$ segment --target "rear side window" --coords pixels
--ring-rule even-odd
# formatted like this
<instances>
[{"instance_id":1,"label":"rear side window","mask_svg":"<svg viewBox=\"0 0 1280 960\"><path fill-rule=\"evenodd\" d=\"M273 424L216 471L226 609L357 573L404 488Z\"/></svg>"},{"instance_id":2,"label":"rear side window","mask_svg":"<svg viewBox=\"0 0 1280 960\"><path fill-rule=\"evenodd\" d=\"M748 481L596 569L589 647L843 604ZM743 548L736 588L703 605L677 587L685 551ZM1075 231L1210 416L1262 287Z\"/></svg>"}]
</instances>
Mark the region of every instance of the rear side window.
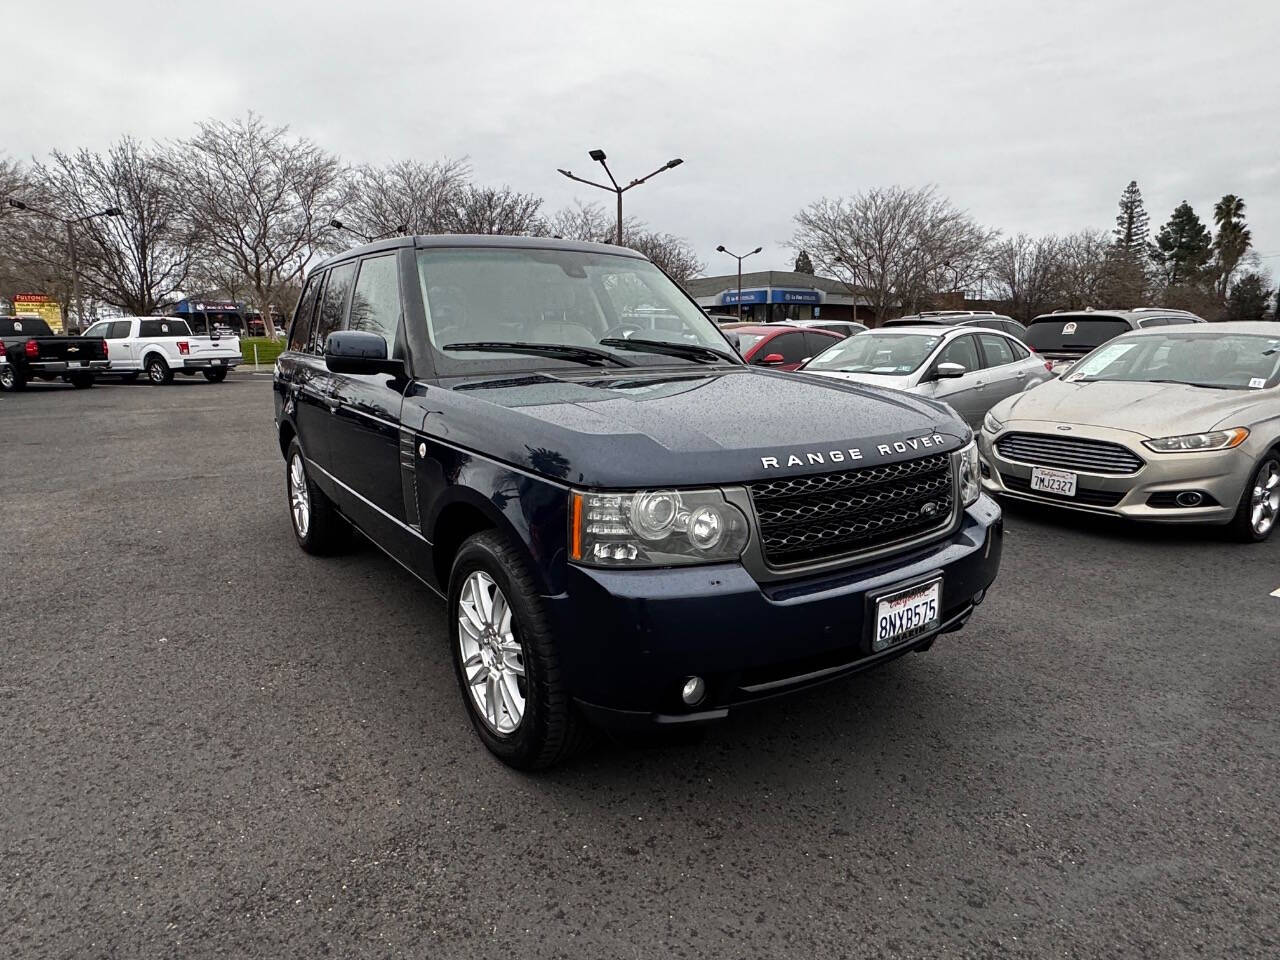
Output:
<instances>
[{"instance_id":1,"label":"rear side window","mask_svg":"<svg viewBox=\"0 0 1280 960\"><path fill-rule=\"evenodd\" d=\"M979 337L985 357L987 367L995 367L1005 365L1013 362L1015 358L1012 346L1005 337L994 334L981 334Z\"/></svg>"},{"instance_id":2,"label":"rear side window","mask_svg":"<svg viewBox=\"0 0 1280 960\"><path fill-rule=\"evenodd\" d=\"M1026 328L1015 321L1010 320L1002 322L1001 326L1003 330L1023 342L1026 336Z\"/></svg>"},{"instance_id":3,"label":"rear side window","mask_svg":"<svg viewBox=\"0 0 1280 960\"><path fill-rule=\"evenodd\" d=\"M1167 318L1162 318L1165 325L1172 325L1191 324L1195 322L1195 321L1189 318L1181 317L1165 317Z\"/></svg>"},{"instance_id":4,"label":"rear side window","mask_svg":"<svg viewBox=\"0 0 1280 960\"><path fill-rule=\"evenodd\" d=\"M299 352L305 350L310 339L311 327L317 296L323 280L323 274L313 274L308 280L296 310L289 337L288 350Z\"/></svg>"},{"instance_id":5,"label":"rear side window","mask_svg":"<svg viewBox=\"0 0 1280 960\"><path fill-rule=\"evenodd\" d=\"M190 336L191 332L185 321L169 318L154 318L139 321L139 338L158 338L182 336Z\"/></svg>"},{"instance_id":6,"label":"rear side window","mask_svg":"<svg viewBox=\"0 0 1280 960\"><path fill-rule=\"evenodd\" d=\"M776 353L782 355L784 364L799 363L808 355L806 348L803 334L796 332L775 336L762 345L756 355L755 359L757 363L762 362L765 356Z\"/></svg>"},{"instance_id":7,"label":"rear side window","mask_svg":"<svg viewBox=\"0 0 1280 960\"><path fill-rule=\"evenodd\" d=\"M127 320L112 322L109 333L105 334L108 339L119 340L130 338L132 322Z\"/></svg>"},{"instance_id":8,"label":"rear side window","mask_svg":"<svg viewBox=\"0 0 1280 960\"><path fill-rule=\"evenodd\" d=\"M837 338L813 332L806 332L804 336L806 344L806 357L813 357L818 355L834 344L838 342Z\"/></svg>"},{"instance_id":9,"label":"rear side window","mask_svg":"<svg viewBox=\"0 0 1280 960\"><path fill-rule=\"evenodd\" d=\"M352 298L348 330L379 333L387 342L390 355L401 313L401 307L397 261L397 257L393 254L362 260Z\"/></svg>"},{"instance_id":10,"label":"rear side window","mask_svg":"<svg viewBox=\"0 0 1280 960\"><path fill-rule=\"evenodd\" d=\"M329 271L323 292L320 298L319 308L310 347L312 352L319 354L323 353L325 341L330 333L342 329L348 299L356 269L356 263L352 261L333 268Z\"/></svg>"}]
</instances>

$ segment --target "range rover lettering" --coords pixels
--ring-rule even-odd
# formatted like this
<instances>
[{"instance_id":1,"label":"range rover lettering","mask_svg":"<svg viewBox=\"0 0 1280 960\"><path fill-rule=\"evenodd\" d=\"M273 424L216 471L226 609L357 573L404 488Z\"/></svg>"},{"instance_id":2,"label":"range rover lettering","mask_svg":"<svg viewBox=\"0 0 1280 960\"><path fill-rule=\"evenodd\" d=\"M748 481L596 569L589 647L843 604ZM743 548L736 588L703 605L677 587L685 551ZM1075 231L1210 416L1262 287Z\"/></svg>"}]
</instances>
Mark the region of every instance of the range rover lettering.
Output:
<instances>
[{"instance_id":1,"label":"range rover lettering","mask_svg":"<svg viewBox=\"0 0 1280 960\"><path fill-rule=\"evenodd\" d=\"M944 404L872 385L814 378L746 364L717 327L678 286L640 254L619 247L548 239L452 236L399 238L362 246L327 261L309 276L275 372L275 421L293 530L301 549L317 555L339 550L354 526L446 601L455 674L469 718L485 746L513 767L536 768L556 763L585 741L592 727L647 728L710 722L741 706L879 665L965 625L997 575L1003 538L1000 508L982 492L972 430Z\"/></svg>"}]
</instances>

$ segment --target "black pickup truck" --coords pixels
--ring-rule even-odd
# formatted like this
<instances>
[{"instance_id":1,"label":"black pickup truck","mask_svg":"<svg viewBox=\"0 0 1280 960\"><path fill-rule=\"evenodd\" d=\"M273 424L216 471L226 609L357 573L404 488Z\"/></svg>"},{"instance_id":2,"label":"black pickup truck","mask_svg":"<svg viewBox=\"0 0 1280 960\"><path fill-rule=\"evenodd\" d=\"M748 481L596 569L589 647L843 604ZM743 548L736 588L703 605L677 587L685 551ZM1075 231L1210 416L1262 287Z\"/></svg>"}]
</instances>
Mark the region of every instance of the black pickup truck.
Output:
<instances>
[{"instance_id":1,"label":"black pickup truck","mask_svg":"<svg viewBox=\"0 0 1280 960\"><path fill-rule=\"evenodd\" d=\"M0 317L0 342L6 362L0 365L0 389L7 391L22 390L32 378L52 381L61 378L77 388L92 387L98 374L109 369L107 340L99 338L59 336L54 334L43 319L38 317Z\"/></svg>"},{"instance_id":2,"label":"black pickup truck","mask_svg":"<svg viewBox=\"0 0 1280 960\"><path fill-rule=\"evenodd\" d=\"M902 392L746 365L729 339L672 280L639 253L618 247L545 238L403 237L353 249L322 264L307 280L275 376L275 425L294 535L305 552L331 553L354 526L446 601L454 670L472 724L487 748L517 768L547 767L572 751L590 725L664 727L713 722L735 708L885 663L966 624L995 578L1002 553L1000 508L981 492L978 456L970 428L942 403Z\"/></svg>"}]
</instances>

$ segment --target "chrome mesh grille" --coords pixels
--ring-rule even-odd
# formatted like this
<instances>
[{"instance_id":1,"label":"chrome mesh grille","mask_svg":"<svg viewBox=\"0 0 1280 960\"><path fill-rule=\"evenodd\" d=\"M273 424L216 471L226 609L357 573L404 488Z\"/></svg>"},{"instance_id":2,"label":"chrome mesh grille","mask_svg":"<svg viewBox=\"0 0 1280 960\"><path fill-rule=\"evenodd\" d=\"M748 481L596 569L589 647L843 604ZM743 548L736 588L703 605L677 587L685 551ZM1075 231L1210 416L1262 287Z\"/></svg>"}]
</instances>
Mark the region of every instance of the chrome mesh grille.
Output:
<instances>
[{"instance_id":1,"label":"chrome mesh grille","mask_svg":"<svg viewBox=\"0 0 1280 960\"><path fill-rule=\"evenodd\" d=\"M757 518L765 561L774 566L805 563L857 552L865 552L948 527L953 517L953 480L950 454L939 454L915 460L826 474L780 478L748 485Z\"/></svg>"},{"instance_id":2,"label":"chrome mesh grille","mask_svg":"<svg viewBox=\"0 0 1280 960\"><path fill-rule=\"evenodd\" d=\"M1100 474L1123 475L1135 473L1145 465L1145 460L1123 445L1093 439L1031 433L1013 432L1000 437L995 443L996 450L1005 459L1022 463Z\"/></svg>"}]
</instances>

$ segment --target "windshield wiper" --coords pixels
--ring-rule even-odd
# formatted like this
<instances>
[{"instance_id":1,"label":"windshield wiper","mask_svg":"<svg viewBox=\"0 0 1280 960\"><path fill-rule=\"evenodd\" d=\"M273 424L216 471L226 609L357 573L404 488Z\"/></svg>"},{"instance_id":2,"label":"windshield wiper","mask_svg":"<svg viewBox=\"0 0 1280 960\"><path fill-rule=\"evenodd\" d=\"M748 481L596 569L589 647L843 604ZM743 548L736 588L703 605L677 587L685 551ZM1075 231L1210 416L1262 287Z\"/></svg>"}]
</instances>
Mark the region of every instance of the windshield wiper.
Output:
<instances>
[{"instance_id":1,"label":"windshield wiper","mask_svg":"<svg viewBox=\"0 0 1280 960\"><path fill-rule=\"evenodd\" d=\"M624 367L633 367L633 363L623 360L607 351L586 347L564 344L497 341L454 342L441 348L447 351L463 351L508 353L547 357L596 366L611 364Z\"/></svg>"},{"instance_id":2,"label":"windshield wiper","mask_svg":"<svg viewBox=\"0 0 1280 960\"><path fill-rule=\"evenodd\" d=\"M1173 379L1153 379L1145 382L1158 383L1164 383L1184 385L1202 388L1211 389L1229 390L1236 389L1244 389L1241 387L1236 387L1229 385L1202 383Z\"/></svg>"},{"instance_id":3,"label":"windshield wiper","mask_svg":"<svg viewBox=\"0 0 1280 960\"><path fill-rule=\"evenodd\" d=\"M605 338L600 341L601 345L620 349L686 358L698 363L710 363L721 361L738 362L736 358L709 347L701 345L635 338Z\"/></svg>"}]
</instances>

